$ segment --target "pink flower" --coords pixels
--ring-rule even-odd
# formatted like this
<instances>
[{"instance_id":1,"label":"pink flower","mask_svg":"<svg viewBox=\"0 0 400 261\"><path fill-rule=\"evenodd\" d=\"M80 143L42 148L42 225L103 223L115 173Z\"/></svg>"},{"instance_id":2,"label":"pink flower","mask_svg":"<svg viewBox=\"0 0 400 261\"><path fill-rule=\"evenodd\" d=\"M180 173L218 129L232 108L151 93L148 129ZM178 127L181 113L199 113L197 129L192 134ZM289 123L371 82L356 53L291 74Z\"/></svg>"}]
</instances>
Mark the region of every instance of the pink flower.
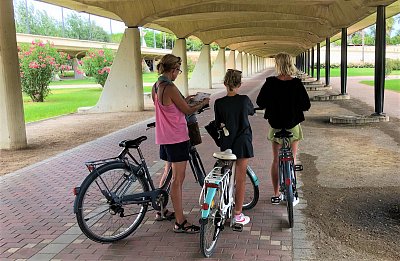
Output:
<instances>
[{"instance_id":1,"label":"pink flower","mask_svg":"<svg viewBox=\"0 0 400 261\"><path fill-rule=\"evenodd\" d=\"M40 66L35 62L37 61L33 61L29 63L29 68L34 69L38 68Z\"/></svg>"},{"instance_id":2,"label":"pink flower","mask_svg":"<svg viewBox=\"0 0 400 261\"><path fill-rule=\"evenodd\" d=\"M83 72L81 70L77 69L76 72L78 74L83 74Z\"/></svg>"},{"instance_id":3,"label":"pink flower","mask_svg":"<svg viewBox=\"0 0 400 261\"><path fill-rule=\"evenodd\" d=\"M41 63L41 68L45 68L46 66L47 65L43 63L42 65Z\"/></svg>"},{"instance_id":4,"label":"pink flower","mask_svg":"<svg viewBox=\"0 0 400 261\"><path fill-rule=\"evenodd\" d=\"M100 56L104 56L104 51L103 50L99 50L98 53Z\"/></svg>"},{"instance_id":5,"label":"pink flower","mask_svg":"<svg viewBox=\"0 0 400 261\"><path fill-rule=\"evenodd\" d=\"M41 47L45 46L44 45L41 41L37 44Z\"/></svg>"}]
</instances>

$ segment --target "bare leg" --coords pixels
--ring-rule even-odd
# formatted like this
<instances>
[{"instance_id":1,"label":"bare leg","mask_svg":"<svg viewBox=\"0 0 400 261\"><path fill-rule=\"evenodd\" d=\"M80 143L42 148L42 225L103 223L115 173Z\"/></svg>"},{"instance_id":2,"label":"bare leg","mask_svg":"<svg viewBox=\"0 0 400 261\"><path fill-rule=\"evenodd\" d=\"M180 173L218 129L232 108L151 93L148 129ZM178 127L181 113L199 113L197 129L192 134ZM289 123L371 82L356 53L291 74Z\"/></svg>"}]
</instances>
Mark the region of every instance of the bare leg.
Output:
<instances>
[{"instance_id":1,"label":"bare leg","mask_svg":"<svg viewBox=\"0 0 400 261\"><path fill-rule=\"evenodd\" d=\"M273 142L272 143L272 147L273 159L271 167L271 179L273 187L275 197L279 196L279 180L278 176L279 150L281 147L281 145L277 143Z\"/></svg>"},{"instance_id":2,"label":"bare leg","mask_svg":"<svg viewBox=\"0 0 400 261\"><path fill-rule=\"evenodd\" d=\"M297 140L298 141L293 141L291 144L292 154L293 152L294 161L296 164L296 158L298 149L298 145L299 141Z\"/></svg>"},{"instance_id":3,"label":"bare leg","mask_svg":"<svg viewBox=\"0 0 400 261\"><path fill-rule=\"evenodd\" d=\"M183 212L182 201L182 188L183 182L185 178L185 173L187 162L188 161L183 161L181 162L173 162L172 165L172 175L173 173L172 179L170 196L171 198L175 213L176 221L177 223L181 224L185 219Z\"/></svg>"},{"instance_id":4,"label":"bare leg","mask_svg":"<svg viewBox=\"0 0 400 261\"><path fill-rule=\"evenodd\" d=\"M171 166L171 163L166 161L165 163L164 170L164 171L161 178L159 183L159 187L163 187L162 186L168 174L169 170Z\"/></svg>"},{"instance_id":5,"label":"bare leg","mask_svg":"<svg viewBox=\"0 0 400 261\"><path fill-rule=\"evenodd\" d=\"M244 159L238 159L236 162L236 171L235 175L236 183L235 206L235 215L239 215L242 211L242 209L245 193L245 183L247 167L248 159L246 158L242 158Z\"/></svg>"}]
</instances>

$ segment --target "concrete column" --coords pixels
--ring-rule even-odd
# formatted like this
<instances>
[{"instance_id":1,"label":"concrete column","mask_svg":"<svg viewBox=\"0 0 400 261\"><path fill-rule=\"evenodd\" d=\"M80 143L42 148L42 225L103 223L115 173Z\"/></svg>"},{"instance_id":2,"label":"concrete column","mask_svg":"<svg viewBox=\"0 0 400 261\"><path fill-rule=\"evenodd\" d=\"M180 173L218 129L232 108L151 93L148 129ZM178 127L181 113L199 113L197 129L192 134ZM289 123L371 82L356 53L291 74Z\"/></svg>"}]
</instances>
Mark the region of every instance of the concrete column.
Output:
<instances>
[{"instance_id":1,"label":"concrete column","mask_svg":"<svg viewBox=\"0 0 400 261\"><path fill-rule=\"evenodd\" d=\"M253 74L256 74L257 72L257 56L255 55L253 55Z\"/></svg>"},{"instance_id":2,"label":"concrete column","mask_svg":"<svg viewBox=\"0 0 400 261\"><path fill-rule=\"evenodd\" d=\"M212 82L215 83L223 83L223 81L226 69L225 56L225 48L223 47L221 47L218 52L216 59L212 68Z\"/></svg>"},{"instance_id":3,"label":"concrete column","mask_svg":"<svg viewBox=\"0 0 400 261\"><path fill-rule=\"evenodd\" d=\"M80 67L78 59L76 57L74 58L73 59L73 65L74 75L74 79L84 79L84 75L83 70L80 70Z\"/></svg>"},{"instance_id":4,"label":"concrete column","mask_svg":"<svg viewBox=\"0 0 400 261\"><path fill-rule=\"evenodd\" d=\"M236 57L236 69L241 70L239 71L243 71L243 65L242 52L238 52L237 56Z\"/></svg>"},{"instance_id":5,"label":"concrete column","mask_svg":"<svg viewBox=\"0 0 400 261\"><path fill-rule=\"evenodd\" d=\"M129 111L144 111L143 81L142 78L142 64L139 29L135 26L130 28L126 28L109 75L107 79L102 93L97 104L91 108L80 108L79 111L83 111L91 113Z\"/></svg>"},{"instance_id":6,"label":"concrete column","mask_svg":"<svg viewBox=\"0 0 400 261\"><path fill-rule=\"evenodd\" d=\"M243 53L242 62L243 60L242 67L242 73L243 77L247 77L249 76L248 69L248 54L243 52L242 55Z\"/></svg>"},{"instance_id":7,"label":"concrete column","mask_svg":"<svg viewBox=\"0 0 400 261\"><path fill-rule=\"evenodd\" d=\"M211 68L211 61L210 46L209 44L205 44L202 48L199 58L197 62L191 78L189 82L190 89L191 88L197 88L212 89Z\"/></svg>"},{"instance_id":8,"label":"concrete column","mask_svg":"<svg viewBox=\"0 0 400 261\"><path fill-rule=\"evenodd\" d=\"M27 147L26 131L25 126L23 105L19 67L19 63L17 53L16 32L15 27L13 5L13 1L0 1L0 149L21 149Z\"/></svg>"},{"instance_id":9,"label":"concrete column","mask_svg":"<svg viewBox=\"0 0 400 261\"><path fill-rule=\"evenodd\" d=\"M235 54L235 50L231 50L228 57L227 64L227 69L236 69L236 63Z\"/></svg>"},{"instance_id":10,"label":"concrete column","mask_svg":"<svg viewBox=\"0 0 400 261\"><path fill-rule=\"evenodd\" d=\"M248 76L251 76L253 74L252 65L252 59L253 61L252 56L251 54L248 54Z\"/></svg>"},{"instance_id":11,"label":"concrete column","mask_svg":"<svg viewBox=\"0 0 400 261\"><path fill-rule=\"evenodd\" d=\"M179 75L175 81L175 84L184 96L186 97L189 95L188 86L188 71L187 60L186 39L185 38L181 38L177 39L174 47L171 53L177 56L182 58L182 62L181 66L182 74Z\"/></svg>"}]
</instances>

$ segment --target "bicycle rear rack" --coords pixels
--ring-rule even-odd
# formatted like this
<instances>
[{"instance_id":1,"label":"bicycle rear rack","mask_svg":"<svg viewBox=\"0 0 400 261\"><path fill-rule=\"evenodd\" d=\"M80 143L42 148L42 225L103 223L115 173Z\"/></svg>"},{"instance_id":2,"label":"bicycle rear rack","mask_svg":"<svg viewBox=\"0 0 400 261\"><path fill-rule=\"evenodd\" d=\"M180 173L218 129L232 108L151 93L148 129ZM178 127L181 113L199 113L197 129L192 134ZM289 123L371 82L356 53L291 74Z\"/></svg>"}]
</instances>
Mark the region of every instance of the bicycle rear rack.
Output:
<instances>
[{"instance_id":1,"label":"bicycle rear rack","mask_svg":"<svg viewBox=\"0 0 400 261\"><path fill-rule=\"evenodd\" d=\"M217 184L218 185L225 177L229 172L228 171L224 171L224 173L222 173L223 169L223 167L214 167L212 171L205 177L205 184L209 183L213 184Z\"/></svg>"},{"instance_id":2,"label":"bicycle rear rack","mask_svg":"<svg viewBox=\"0 0 400 261\"><path fill-rule=\"evenodd\" d=\"M113 158L102 159L98 160L85 162L85 164L88 170L91 172L96 168L99 166L100 166L113 161L122 161L121 158L117 157L113 157Z\"/></svg>"}]
</instances>

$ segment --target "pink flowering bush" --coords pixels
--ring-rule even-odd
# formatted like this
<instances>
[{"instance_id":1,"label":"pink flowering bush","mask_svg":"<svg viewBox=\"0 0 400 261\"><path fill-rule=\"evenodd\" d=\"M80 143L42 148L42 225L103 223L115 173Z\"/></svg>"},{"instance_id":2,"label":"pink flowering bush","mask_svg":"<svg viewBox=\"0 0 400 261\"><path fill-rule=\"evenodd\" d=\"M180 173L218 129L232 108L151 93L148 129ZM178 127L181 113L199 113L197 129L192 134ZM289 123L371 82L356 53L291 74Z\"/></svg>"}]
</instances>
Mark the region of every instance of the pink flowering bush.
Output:
<instances>
[{"instance_id":1,"label":"pink flowering bush","mask_svg":"<svg viewBox=\"0 0 400 261\"><path fill-rule=\"evenodd\" d=\"M42 41L37 40L28 45L22 45L18 47L18 52L20 71L22 90L35 102L43 102L49 93L50 91L48 87L54 73L58 71L61 64L65 64L69 58L69 55L64 54L60 55L54 47L49 43L44 44Z\"/></svg>"},{"instance_id":2,"label":"pink flowering bush","mask_svg":"<svg viewBox=\"0 0 400 261\"><path fill-rule=\"evenodd\" d=\"M84 71L87 76L91 76L95 78L96 82L100 84L103 88L107 78L110 72L111 66L113 62L115 55L113 51L109 49L99 50L92 50L92 49L87 52L85 57L82 60L82 66Z\"/></svg>"}]
</instances>

